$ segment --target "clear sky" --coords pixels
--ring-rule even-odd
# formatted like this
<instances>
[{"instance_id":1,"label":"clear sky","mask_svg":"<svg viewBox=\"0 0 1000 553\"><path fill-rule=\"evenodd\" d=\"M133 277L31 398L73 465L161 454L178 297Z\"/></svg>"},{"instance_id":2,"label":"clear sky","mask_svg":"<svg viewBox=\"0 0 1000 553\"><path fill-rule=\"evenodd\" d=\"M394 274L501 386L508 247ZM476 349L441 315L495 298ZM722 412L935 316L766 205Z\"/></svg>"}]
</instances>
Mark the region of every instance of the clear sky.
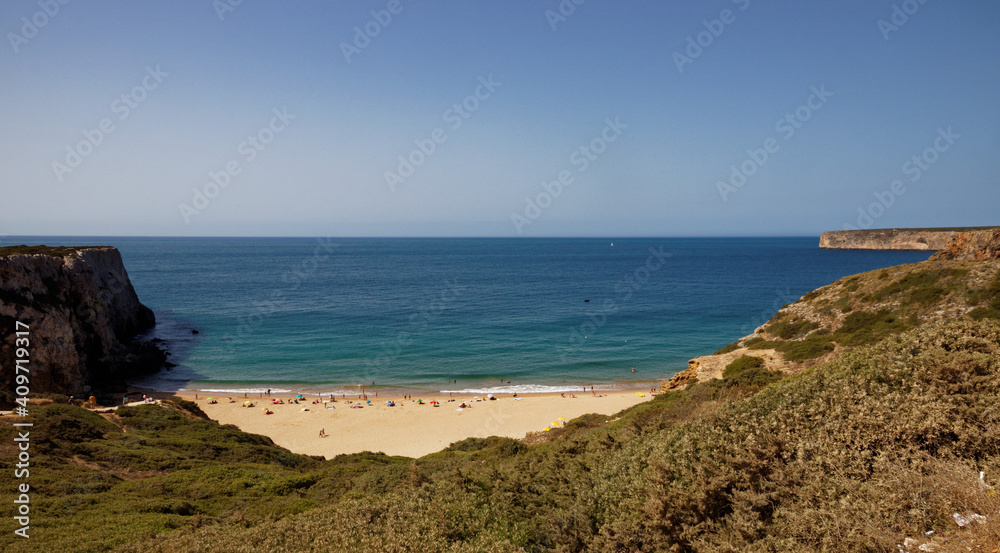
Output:
<instances>
[{"instance_id":1,"label":"clear sky","mask_svg":"<svg viewBox=\"0 0 1000 553\"><path fill-rule=\"evenodd\" d=\"M693 1L515 0L505 2L408 0L313 1L213 0L132 1L12 0L0 3L0 112L5 132L0 137L0 234L209 236L655 236L814 235L837 228L1000 225L1000 4L992 0Z\"/></svg>"}]
</instances>

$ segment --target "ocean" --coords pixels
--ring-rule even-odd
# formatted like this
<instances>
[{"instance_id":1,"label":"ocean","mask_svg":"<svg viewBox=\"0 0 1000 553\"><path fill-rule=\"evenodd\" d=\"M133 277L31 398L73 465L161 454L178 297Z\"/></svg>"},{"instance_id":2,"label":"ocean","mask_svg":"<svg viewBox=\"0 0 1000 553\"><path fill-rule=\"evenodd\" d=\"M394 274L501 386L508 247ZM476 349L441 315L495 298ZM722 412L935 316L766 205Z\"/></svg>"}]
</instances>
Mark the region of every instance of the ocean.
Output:
<instances>
[{"instance_id":1,"label":"ocean","mask_svg":"<svg viewBox=\"0 0 1000 553\"><path fill-rule=\"evenodd\" d=\"M579 391L585 386L599 390L644 389L686 367L688 359L707 354L752 332L785 304L846 275L926 259L928 252L819 250L817 237L755 238L516 239L41 237L9 237L7 241L53 245L110 245L118 248L140 300L155 311L158 326L144 337L164 339L175 367L134 384L160 389L231 393L246 392L352 394L365 385L369 391L490 393Z\"/></svg>"}]
</instances>

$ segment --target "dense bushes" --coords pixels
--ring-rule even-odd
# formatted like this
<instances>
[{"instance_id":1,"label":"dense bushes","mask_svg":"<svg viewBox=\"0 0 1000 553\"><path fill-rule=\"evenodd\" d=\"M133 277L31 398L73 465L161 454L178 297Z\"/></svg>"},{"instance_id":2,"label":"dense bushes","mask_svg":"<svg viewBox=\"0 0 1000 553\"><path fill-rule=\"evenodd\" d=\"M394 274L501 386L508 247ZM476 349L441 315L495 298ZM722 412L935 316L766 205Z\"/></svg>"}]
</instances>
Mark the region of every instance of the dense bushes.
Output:
<instances>
[{"instance_id":1,"label":"dense bushes","mask_svg":"<svg viewBox=\"0 0 1000 553\"><path fill-rule=\"evenodd\" d=\"M804 335L813 330L820 328L820 325L816 322L800 318L793 317L786 320L782 319L767 326L766 331L782 339L787 340Z\"/></svg>"}]
</instances>

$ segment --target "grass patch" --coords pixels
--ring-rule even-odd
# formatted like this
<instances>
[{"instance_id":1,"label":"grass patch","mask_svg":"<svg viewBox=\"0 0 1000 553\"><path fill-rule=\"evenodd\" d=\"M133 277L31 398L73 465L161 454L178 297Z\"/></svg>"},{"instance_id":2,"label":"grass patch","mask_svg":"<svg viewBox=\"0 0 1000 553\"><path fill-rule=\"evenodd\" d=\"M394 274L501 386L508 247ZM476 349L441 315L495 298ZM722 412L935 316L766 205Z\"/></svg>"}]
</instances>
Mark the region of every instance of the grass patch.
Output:
<instances>
[{"instance_id":1,"label":"grass patch","mask_svg":"<svg viewBox=\"0 0 1000 553\"><path fill-rule=\"evenodd\" d=\"M720 349L713 352L713 355L719 355L731 352L736 350L740 348L738 341L733 343L729 344Z\"/></svg>"},{"instance_id":2,"label":"grass patch","mask_svg":"<svg viewBox=\"0 0 1000 553\"><path fill-rule=\"evenodd\" d=\"M741 388L748 391L756 391L782 378L782 374L778 371L767 370L764 366L764 360L758 357L745 355L728 364L723 372L724 389Z\"/></svg>"},{"instance_id":3,"label":"grass patch","mask_svg":"<svg viewBox=\"0 0 1000 553\"><path fill-rule=\"evenodd\" d=\"M765 330L769 333L785 340L788 340L807 333L820 327L816 322L801 318L790 318L792 319L783 320L770 324Z\"/></svg>"},{"instance_id":4,"label":"grass patch","mask_svg":"<svg viewBox=\"0 0 1000 553\"><path fill-rule=\"evenodd\" d=\"M876 312L858 311L852 313L846 317L841 327L834 332L833 336L838 342L848 345L860 345L872 343L890 334L901 332L916 325L915 321L905 319L895 312L888 309L882 309Z\"/></svg>"},{"instance_id":5,"label":"grass patch","mask_svg":"<svg viewBox=\"0 0 1000 553\"><path fill-rule=\"evenodd\" d=\"M813 335L802 340L784 342L776 349L784 354L784 358L789 361L801 361L809 359L813 359L835 350L835 346L831 341L830 337L825 335Z\"/></svg>"},{"instance_id":6,"label":"grass patch","mask_svg":"<svg viewBox=\"0 0 1000 553\"><path fill-rule=\"evenodd\" d=\"M979 307L969 312L969 316L974 320L993 319L1000 319L1000 308L992 307Z\"/></svg>"},{"instance_id":7,"label":"grass patch","mask_svg":"<svg viewBox=\"0 0 1000 553\"><path fill-rule=\"evenodd\" d=\"M910 272L902 278L878 289L867 297L868 302L881 303L905 294L908 301L913 301L922 305L929 305L939 301L947 290L941 284L953 279L964 277L968 274L969 269L947 268Z\"/></svg>"},{"instance_id":8,"label":"grass patch","mask_svg":"<svg viewBox=\"0 0 1000 553\"><path fill-rule=\"evenodd\" d=\"M723 372L723 378L731 378L748 369L763 367L764 363L763 358L747 355L743 355L730 363L726 366Z\"/></svg>"}]
</instances>

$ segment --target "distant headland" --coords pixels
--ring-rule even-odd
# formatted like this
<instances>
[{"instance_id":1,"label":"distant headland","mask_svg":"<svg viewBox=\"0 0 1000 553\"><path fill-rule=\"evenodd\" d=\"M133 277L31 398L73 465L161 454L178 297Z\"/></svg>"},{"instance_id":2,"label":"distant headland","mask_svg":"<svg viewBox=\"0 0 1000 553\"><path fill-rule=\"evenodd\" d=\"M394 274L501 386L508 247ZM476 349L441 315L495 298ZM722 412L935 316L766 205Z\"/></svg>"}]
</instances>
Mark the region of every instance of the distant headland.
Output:
<instances>
[{"instance_id":1,"label":"distant headland","mask_svg":"<svg viewBox=\"0 0 1000 553\"><path fill-rule=\"evenodd\" d=\"M995 227L963 227L883 229L828 231L821 234L819 248L830 249L912 250L938 251L946 249L960 234L967 240L984 233L1000 233L1000 226Z\"/></svg>"}]
</instances>

